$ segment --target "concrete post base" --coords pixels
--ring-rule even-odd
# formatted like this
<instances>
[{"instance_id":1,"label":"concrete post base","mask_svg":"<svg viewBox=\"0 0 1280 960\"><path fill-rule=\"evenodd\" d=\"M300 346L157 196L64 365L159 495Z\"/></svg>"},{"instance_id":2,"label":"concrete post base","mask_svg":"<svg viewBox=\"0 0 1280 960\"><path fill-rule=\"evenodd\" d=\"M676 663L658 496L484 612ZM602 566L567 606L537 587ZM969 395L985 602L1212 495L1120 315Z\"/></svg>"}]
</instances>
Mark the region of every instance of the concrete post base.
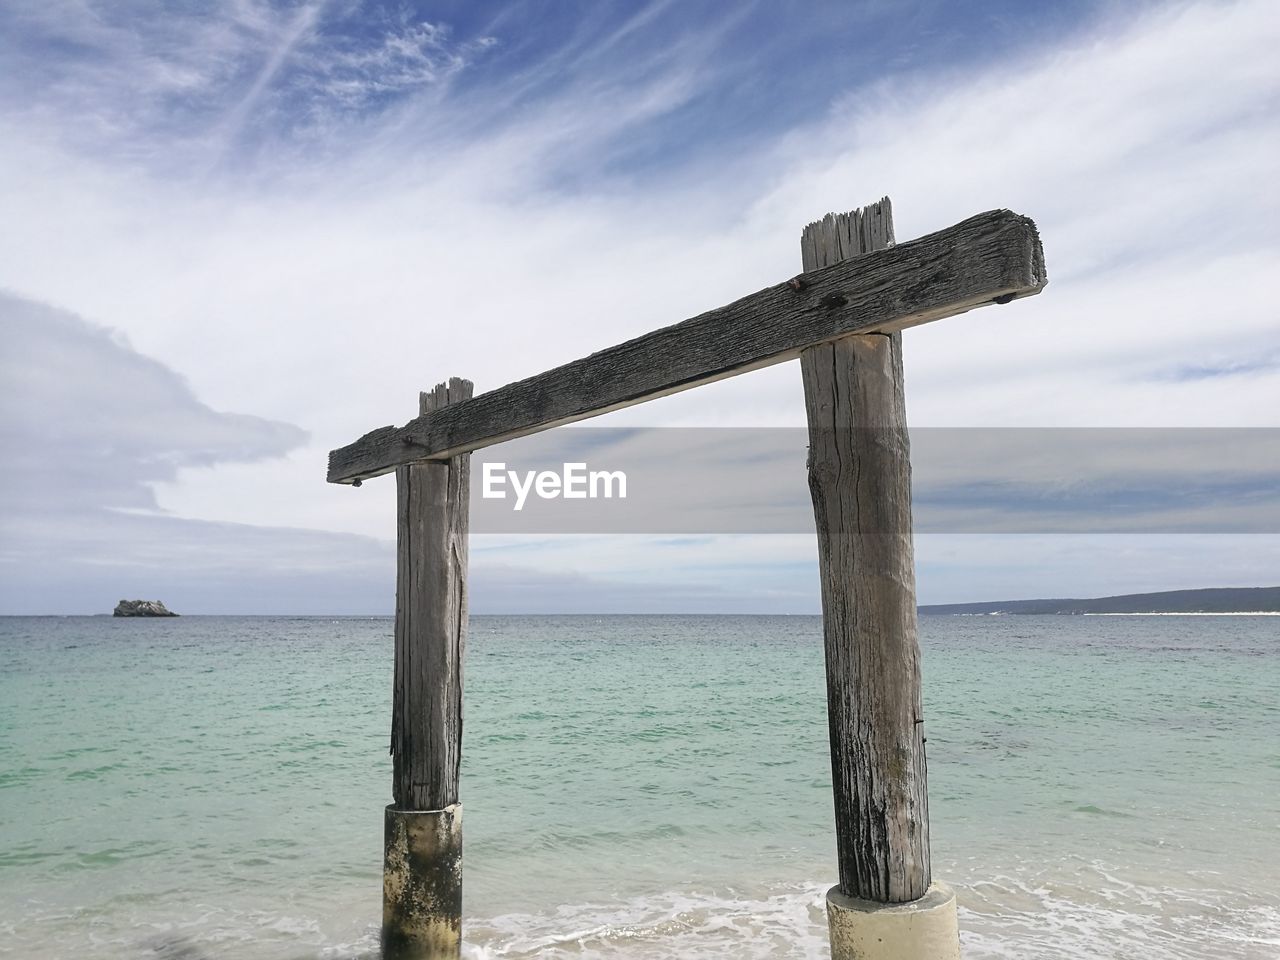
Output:
<instances>
[{"instance_id":1,"label":"concrete post base","mask_svg":"<svg viewBox=\"0 0 1280 960\"><path fill-rule=\"evenodd\" d=\"M832 960L960 960L956 898L954 892L944 885L936 883L930 886L924 897L908 903L887 904L848 897L835 886L826 894Z\"/></svg>"},{"instance_id":2,"label":"concrete post base","mask_svg":"<svg viewBox=\"0 0 1280 960\"><path fill-rule=\"evenodd\" d=\"M382 960L455 960L460 956L462 893L462 804L455 804L437 811L399 810L388 804L384 816L384 873L382 941Z\"/></svg>"}]
</instances>

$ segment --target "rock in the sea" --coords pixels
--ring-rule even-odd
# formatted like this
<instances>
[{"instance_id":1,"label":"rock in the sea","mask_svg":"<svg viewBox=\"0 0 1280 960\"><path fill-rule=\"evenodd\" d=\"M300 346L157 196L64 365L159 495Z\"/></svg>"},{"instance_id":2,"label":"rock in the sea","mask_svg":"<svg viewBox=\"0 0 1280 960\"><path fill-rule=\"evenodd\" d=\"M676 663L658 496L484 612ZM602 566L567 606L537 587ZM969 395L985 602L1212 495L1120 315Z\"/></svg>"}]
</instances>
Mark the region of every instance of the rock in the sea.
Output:
<instances>
[{"instance_id":1,"label":"rock in the sea","mask_svg":"<svg viewBox=\"0 0 1280 960\"><path fill-rule=\"evenodd\" d=\"M121 600L115 608L113 615L117 617L174 617L179 615L168 610L162 602L145 600Z\"/></svg>"}]
</instances>

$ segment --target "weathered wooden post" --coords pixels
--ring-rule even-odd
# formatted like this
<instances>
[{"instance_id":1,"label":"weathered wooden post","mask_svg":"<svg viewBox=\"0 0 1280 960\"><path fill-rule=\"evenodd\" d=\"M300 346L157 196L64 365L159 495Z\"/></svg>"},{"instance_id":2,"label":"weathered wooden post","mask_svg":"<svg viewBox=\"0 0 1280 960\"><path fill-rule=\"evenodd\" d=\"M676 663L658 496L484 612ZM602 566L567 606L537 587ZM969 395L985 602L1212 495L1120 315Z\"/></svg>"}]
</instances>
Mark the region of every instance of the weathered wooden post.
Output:
<instances>
[{"instance_id":1,"label":"weathered wooden post","mask_svg":"<svg viewBox=\"0 0 1280 960\"><path fill-rule=\"evenodd\" d=\"M832 960L951 960L959 956L955 898L948 888L931 884L928 811L912 536L909 446L905 414L901 332L853 335L807 348L800 354L810 439L808 470L818 536L839 881L827 896ZM802 234L803 270L808 272L894 244L891 205L887 198L872 206L811 224Z\"/></svg>"},{"instance_id":2,"label":"weathered wooden post","mask_svg":"<svg viewBox=\"0 0 1280 960\"><path fill-rule=\"evenodd\" d=\"M954 960L958 955L955 900L949 889L931 884L910 512L910 471L898 330L1039 293L1048 282L1036 224L1008 210L989 211L910 243L893 246L888 200L871 208L811 225L803 235L804 273L723 306L472 398L470 382L454 380L423 396L420 416L400 427L384 426L329 454L328 481L353 485L396 470L399 486L399 557L394 718L395 802L387 808L383 938L385 959L457 957L460 943L461 835L457 782L461 736L461 667L466 618L468 452L800 357L810 426L810 478L819 540L840 882L827 896L834 960Z\"/></svg>"},{"instance_id":3,"label":"weathered wooden post","mask_svg":"<svg viewBox=\"0 0 1280 960\"><path fill-rule=\"evenodd\" d=\"M447 459L411 463L396 468L398 510L395 657L391 751L394 763L393 802L385 810L382 952L384 960L441 960L460 956L462 891L462 809L457 796L462 729L462 667L467 618L466 574L468 561L469 453ZM472 396L472 382L456 378L420 395L420 416Z\"/></svg>"}]
</instances>

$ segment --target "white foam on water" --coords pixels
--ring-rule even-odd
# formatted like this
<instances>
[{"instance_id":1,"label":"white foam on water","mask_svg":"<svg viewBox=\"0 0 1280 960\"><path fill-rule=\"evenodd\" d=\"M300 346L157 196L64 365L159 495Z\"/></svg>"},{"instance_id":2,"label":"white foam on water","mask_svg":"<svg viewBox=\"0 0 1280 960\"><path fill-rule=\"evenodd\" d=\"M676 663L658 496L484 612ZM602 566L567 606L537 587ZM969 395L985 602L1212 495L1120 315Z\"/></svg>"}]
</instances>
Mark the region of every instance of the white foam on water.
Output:
<instances>
[{"instance_id":1,"label":"white foam on water","mask_svg":"<svg viewBox=\"0 0 1280 960\"><path fill-rule=\"evenodd\" d=\"M378 928L367 920L312 913L305 907L299 912L194 903L184 907L150 908L145 914L82 909L69 912L54 909L28 913L12 940L0 936L0 958L39 958L43 960L221 960L229 956L249 960L378 960Z\"/></svg>"},{"instance_id":2,"label":"white foam on water","mask_svg":"<svg viewBox=\"0 0 1280 960\"><path fill-rule=\"evenodd\" d=\"M959 905L964 960L1230 960L1276 960L1280 955L1280 893L1231 889L1229 877L1180 875L1157 879L1101 862L1073 859L1018 866L978 878L951 864ZM825 904L826 882L809 882L665 893L464 920L464 960L629 960L723 960L828 960ZM78 937L59 922L63 936L0 942L0 956L150 960L211 960L232 955L243 960L377 960L378 918L335 905L333 911L312 915L315 903L300 912L210 907L206 903L180 916L81 917Z\"/></svg>"},{"instance_id":3,"label":"white foam on water","mask_svg":"<svg viewBox=\"0 0 1280 960\"><path fill-rule=\"evenodd\" d=\"M549 914L512 914L467 922L466 960L541 958L545 960L642 957L651 960L736 957L745 960L766 960L783 956L805 960L820 960L828 956L825 911L826 883L782 887L778 893L763 897L737 897L732 890L717 894L669 893L610 904L589 904L561 907Z\"/></svg>"},{"instance_id":4,"label":"white foam on water","mask_svg":"<svg viewBox=\"0 0 1280 960\"><path fill-rule=\"evenodd\" d=\"M1000 875L959 888L961 941L965 960L1105 960L1140 956L1145 960L1276 960L1280 955L1280 901L1271 890L1252 895L1218 889L1194 889L1121 879L1110 866L1094 861L1068 875L1023 877Z\"/></svg>"},{"instance_id":5,"label":"white foam on water","mask_svg":"<svg viewBox=\"0 0 1280 960\"><path fill-rule=\"evenodd\" d=\"M1093 864L1067 881L1060 876L996 876L968 885L956 884L960 905L961 940L964 960L1113 960L1140 956L1145 960L1276 960L1280 955L1280 902L1226 891L1158 886L1123 879L1103 864ZM711 894L671 893L617 903L563 906L549 913L513 913L487 919L467 918L465 960L640 958L647 960L718 960L727 956L749 960L826 960L829 956L825 908L826 884L778 885L776 894L741 898L729 890Z\"/></svg>"}]
</instances>

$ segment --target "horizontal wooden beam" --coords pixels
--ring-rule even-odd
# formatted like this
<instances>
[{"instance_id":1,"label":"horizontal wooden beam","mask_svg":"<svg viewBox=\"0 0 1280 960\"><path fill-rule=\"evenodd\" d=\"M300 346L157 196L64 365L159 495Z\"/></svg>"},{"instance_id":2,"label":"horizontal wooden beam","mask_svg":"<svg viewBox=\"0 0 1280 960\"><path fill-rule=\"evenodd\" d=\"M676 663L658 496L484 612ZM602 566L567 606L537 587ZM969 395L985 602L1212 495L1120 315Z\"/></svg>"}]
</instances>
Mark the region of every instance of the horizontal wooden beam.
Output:
<instances>
[{"instance_id":1,"label":"horizontal wooden beam","mask_svg":"<svg viewBox=\"0 0 1280 960\"><path fill-rule=\"evenodd\" d=\"M422 415L401 427L383 427L329 454L328 481L350 483L384 474L408 462L442 459L794 358L805 348L852 334L894 331L1040 292L1047 282L1038 232L1032 220L1003 209L980 214L942 231L891 248L851 258L754 293L735 302L526 379Z\"/></svg>"}]
</instances>

